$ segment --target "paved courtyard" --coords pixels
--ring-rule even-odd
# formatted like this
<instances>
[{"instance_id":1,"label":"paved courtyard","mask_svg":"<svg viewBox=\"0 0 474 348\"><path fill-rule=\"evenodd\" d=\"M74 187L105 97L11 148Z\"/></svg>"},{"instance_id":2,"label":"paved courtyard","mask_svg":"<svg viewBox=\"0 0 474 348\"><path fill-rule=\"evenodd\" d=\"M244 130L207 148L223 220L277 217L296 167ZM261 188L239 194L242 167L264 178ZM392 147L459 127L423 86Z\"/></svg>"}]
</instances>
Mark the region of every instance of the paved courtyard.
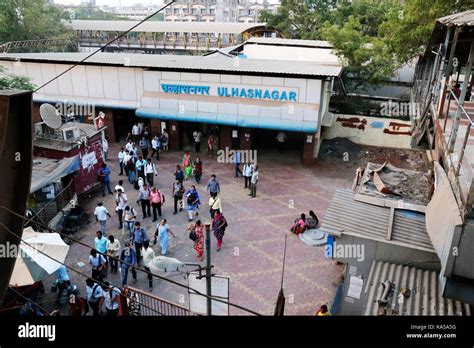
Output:
<instances>
[{"instance_id":1,"label":"paved courtyard","mask_svg":"<svg viewBox=\"0 0 474 348\"><path fill-rule=\"evenodd\" d=\"M257 198L251 199L244 187L243 177L234 178L234 164L222 164L203 156L204 169L203 180L197 187L204 203L199 218L205 222L209 220L207 202L209 197L205 192L205 186L211 174L216 174L221 186L221 196L224 214L230 226L226 230L222 251L216 253L216 240L212 234L212 254L213 273L230 278L230 301L265 315L272 315L280 286L285 235L288 235L287 254L284 281L284 288L286 299L285 315L313 315L320 305L331 302L341 278L342 267L324 257L324 247L307 246L289 231L291 223L302 212L314 211L322 219L336 188L351 186L359 155L345 162L333 151L323 147L321 158L315 166L302 166L298 153L287 153L283 156L269 150L258 151L258 162L260 170ZM173 216L171 189L175 165L182 161L182 152L169 152L162 155L157 165L158 175L157 185L165 195L164 215L177 238L170 237L171 246L167 256L175 257L184 262L199 263L187 232L188 216L185 211ZM153 293L165 300L188 307L187 290L155 278ZM93 221L84 229L74 236L92 247L95 234L100 225L94 222L93 211L97 201L102 201L102 197L98 195L81 202ZM141 219L141 209L135 202L138 194L124 177L119 177L116 156L120 145L114 144L110 148L109 161L112 171L112 184L115 185L120 178L124 179L126 193ZM76 243L71 245L67 261L68 265L79 269L89 275L88 255L90 250ZM113 216L108 223L108 232L119 238L123 244L126 238L118 228L118 219L114 213L115 205L113 195L107 195L103 201ZM149 289L145 273L138 272L138 284L132 286L145 290ZM148 218L141 221L150 238L157 226ZM70 271L73 283L79 286L84 294L85 283L82 277ZM187 285L187 281L180 275L169 275L169 278ZM119 273L108 276L113 284L120 285ZM245 312L231 307L230 314L245 314ZM160 252L158 243L154 248L157 256ZM191 179L185 183L186 188L195 181ZM86 263L81 269L77 265L79 261Z\"/></svg>"}]
</instances>

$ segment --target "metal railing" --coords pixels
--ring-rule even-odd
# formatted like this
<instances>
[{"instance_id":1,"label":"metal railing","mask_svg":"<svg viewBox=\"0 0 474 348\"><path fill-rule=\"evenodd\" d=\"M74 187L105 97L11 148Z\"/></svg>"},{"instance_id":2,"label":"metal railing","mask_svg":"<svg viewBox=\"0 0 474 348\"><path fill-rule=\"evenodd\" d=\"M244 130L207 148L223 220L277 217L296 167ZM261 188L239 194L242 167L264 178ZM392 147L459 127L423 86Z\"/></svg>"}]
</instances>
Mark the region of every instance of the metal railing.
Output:
<instances>
[{"instance_id":1,"label":"metal railing","mask_svg":"<svg viewBox=\"0 0 474 348\"><path fill-rule=\"evenodd\" d=\"M164 300L154 295L132 287L127 286L125 291L128 297L130 295L136 300L131 302L132 310L129 309L131 315L152 316L199 316L199 314L192 312L185 308L170 302Z\"/></svg>"}]
</instances>

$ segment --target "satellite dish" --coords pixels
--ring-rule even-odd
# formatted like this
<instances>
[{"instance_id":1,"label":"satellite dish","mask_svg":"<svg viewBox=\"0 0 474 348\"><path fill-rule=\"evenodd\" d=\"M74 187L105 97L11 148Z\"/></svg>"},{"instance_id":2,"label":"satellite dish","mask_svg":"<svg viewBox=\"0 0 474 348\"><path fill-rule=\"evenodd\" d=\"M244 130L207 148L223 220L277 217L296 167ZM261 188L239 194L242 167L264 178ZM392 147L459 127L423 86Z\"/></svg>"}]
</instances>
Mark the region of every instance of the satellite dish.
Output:
<instances>
[{"instance_id":1,"label":"satellite dish","mask_svg":"<svg viewBox=\"0 0 474 348\"><path fill-rule=\"evenodd\" d=\"M53 129L57 129L61 127L62 123L62 121L61 116L59 112L53 105L45 103L40 106L40 114L42 119L47 126Z\"/></svg>"}]
</instances>

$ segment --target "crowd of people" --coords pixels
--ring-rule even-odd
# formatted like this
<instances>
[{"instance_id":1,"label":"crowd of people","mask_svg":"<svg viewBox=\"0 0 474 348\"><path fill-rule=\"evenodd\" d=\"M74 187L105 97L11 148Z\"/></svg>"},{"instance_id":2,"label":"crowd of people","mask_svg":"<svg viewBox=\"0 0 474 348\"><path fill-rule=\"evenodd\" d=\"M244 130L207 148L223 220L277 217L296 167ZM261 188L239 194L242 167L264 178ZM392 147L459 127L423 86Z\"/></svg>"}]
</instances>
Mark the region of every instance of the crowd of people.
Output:
<instances>
[{"instance_id":1,"label":"crowd of people","mask_svg":"<svg viewBox=\"0 0 474 348\"><path fill-rule=\"evenodd\" d=\"M169 236L175 236L164 217L163 205L167 202L165 196L156 183L159 174L156 165L153 161L160 161L160 155L168 151L169 135L165 129L161 134L152 135L146 126L138 123L133 125L132 130L117 156L120 171L117 176L126 176L128 181L137 192L135 202L132 197L134 193L125 191L124 180L120 179L112 190L111 183L112 171L105 162L97 175L102 188L102 197L108 193L114 195L119 229L125 239L124 246L111 234L107 237L108 219L113 218L103 202L98 202L94 214L100 229L96 233L94 244L95 248L91 250L89 258L91 277L87 285L86 301L89 305L94 315L100 315L103 303L108 315L115 315L116 291L114 286L102 287L97 284L107 284L109 272L115 273L120 272L121 286L127 285L129 272L131 272L133 284L137 283L137 268L142 267L147 274L149 290L153 290L153 279L149 264L156 256L153 246L158 245L161 255L167 255L169 251ZM203 192L199 193L196 185L200 184L203 174L203 163L199 156L202 133L196 130L193 135L197 157L193 158L189 150L184 152L181 163L176 165L171 187L174 216L186 209L189 223L187 227L198 261L204 261L204 225L198 218L204 202ZM216 175L212 174L205 187L209 199L208 203L212 232L217 241L217 251L221 250L226 229L228 224L223 212L221 197L221 187ZM258 178L258 167L246 162L243 171L238 170L245 178L245 187L250 190L249 196L255 197ZM158 222L151 241L140 221L152 218L152 223ZM208 156L213 157L215 139L211 133L208 140ZM72 311L79 315L82 310ZM140 211L142 220L138 221Z\"/></svg>"}]
</instances>

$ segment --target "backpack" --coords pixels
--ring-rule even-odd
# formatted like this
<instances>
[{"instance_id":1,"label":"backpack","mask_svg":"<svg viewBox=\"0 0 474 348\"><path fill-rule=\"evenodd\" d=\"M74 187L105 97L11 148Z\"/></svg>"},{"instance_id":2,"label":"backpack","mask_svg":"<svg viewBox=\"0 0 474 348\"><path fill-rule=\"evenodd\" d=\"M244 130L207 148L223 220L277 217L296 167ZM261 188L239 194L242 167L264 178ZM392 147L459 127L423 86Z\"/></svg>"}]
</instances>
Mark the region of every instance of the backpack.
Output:
<instances>
[{"instance_id":1,"label":"backpack","mask_svg":"<svg viewBox=\"0 0 474 348\"><path fill-rule=\"evenodd\" d=\"M93 299L96 300L97 300L94 295L96 290L99 285L100 284L96 284L92 289L91 298L90 297L89 301ZM87 309L86 312L87 314ZM88 302L87 300L86 302Z\"/></svg>"},{"instance_id":2,"label":"backpack","mask_svg":"<svg viewBox=\"0 0 474 348\"><path fill-rule=\"evenodd\" d=\"M193 240L191 241L196 241L198 238L196 233L194 229L190 231L189 235L189 239Z\"/></svg>"},{"instance_id":3,"label":"backpack","mask_svg":"<svg viewBox=\"0 0 474 348\"><path fill-rule=\"evenodd\" d=\"M103 278L106 278L108 273L106 265L102 264L101 262L101 258L102 254L99 254L98 257L98 265L97 269L99 273L100 273Z\"/></svg>"},{"instance_id":4,"label":"backpack","mask_svg":"<svg viewBox=\"0 0 474 348\"><path fill-rule=\"evenodd\" d=\"M196 201L197 197L197 196L195 192L191 192L188 197L187 200L188 205L194 205L192 204Z\"/></svg>"},{"instance_id":5,"label":"backpack","mask_svg":"<svg viewBox=\"0 0 474 348\"><path fill-rule=\"evenodd\" d=\"M165 196L162 192L161 194L161 191L159 192L161 195L161 203L164 204L165 202Z\"/></svg>"}]
</instances>

